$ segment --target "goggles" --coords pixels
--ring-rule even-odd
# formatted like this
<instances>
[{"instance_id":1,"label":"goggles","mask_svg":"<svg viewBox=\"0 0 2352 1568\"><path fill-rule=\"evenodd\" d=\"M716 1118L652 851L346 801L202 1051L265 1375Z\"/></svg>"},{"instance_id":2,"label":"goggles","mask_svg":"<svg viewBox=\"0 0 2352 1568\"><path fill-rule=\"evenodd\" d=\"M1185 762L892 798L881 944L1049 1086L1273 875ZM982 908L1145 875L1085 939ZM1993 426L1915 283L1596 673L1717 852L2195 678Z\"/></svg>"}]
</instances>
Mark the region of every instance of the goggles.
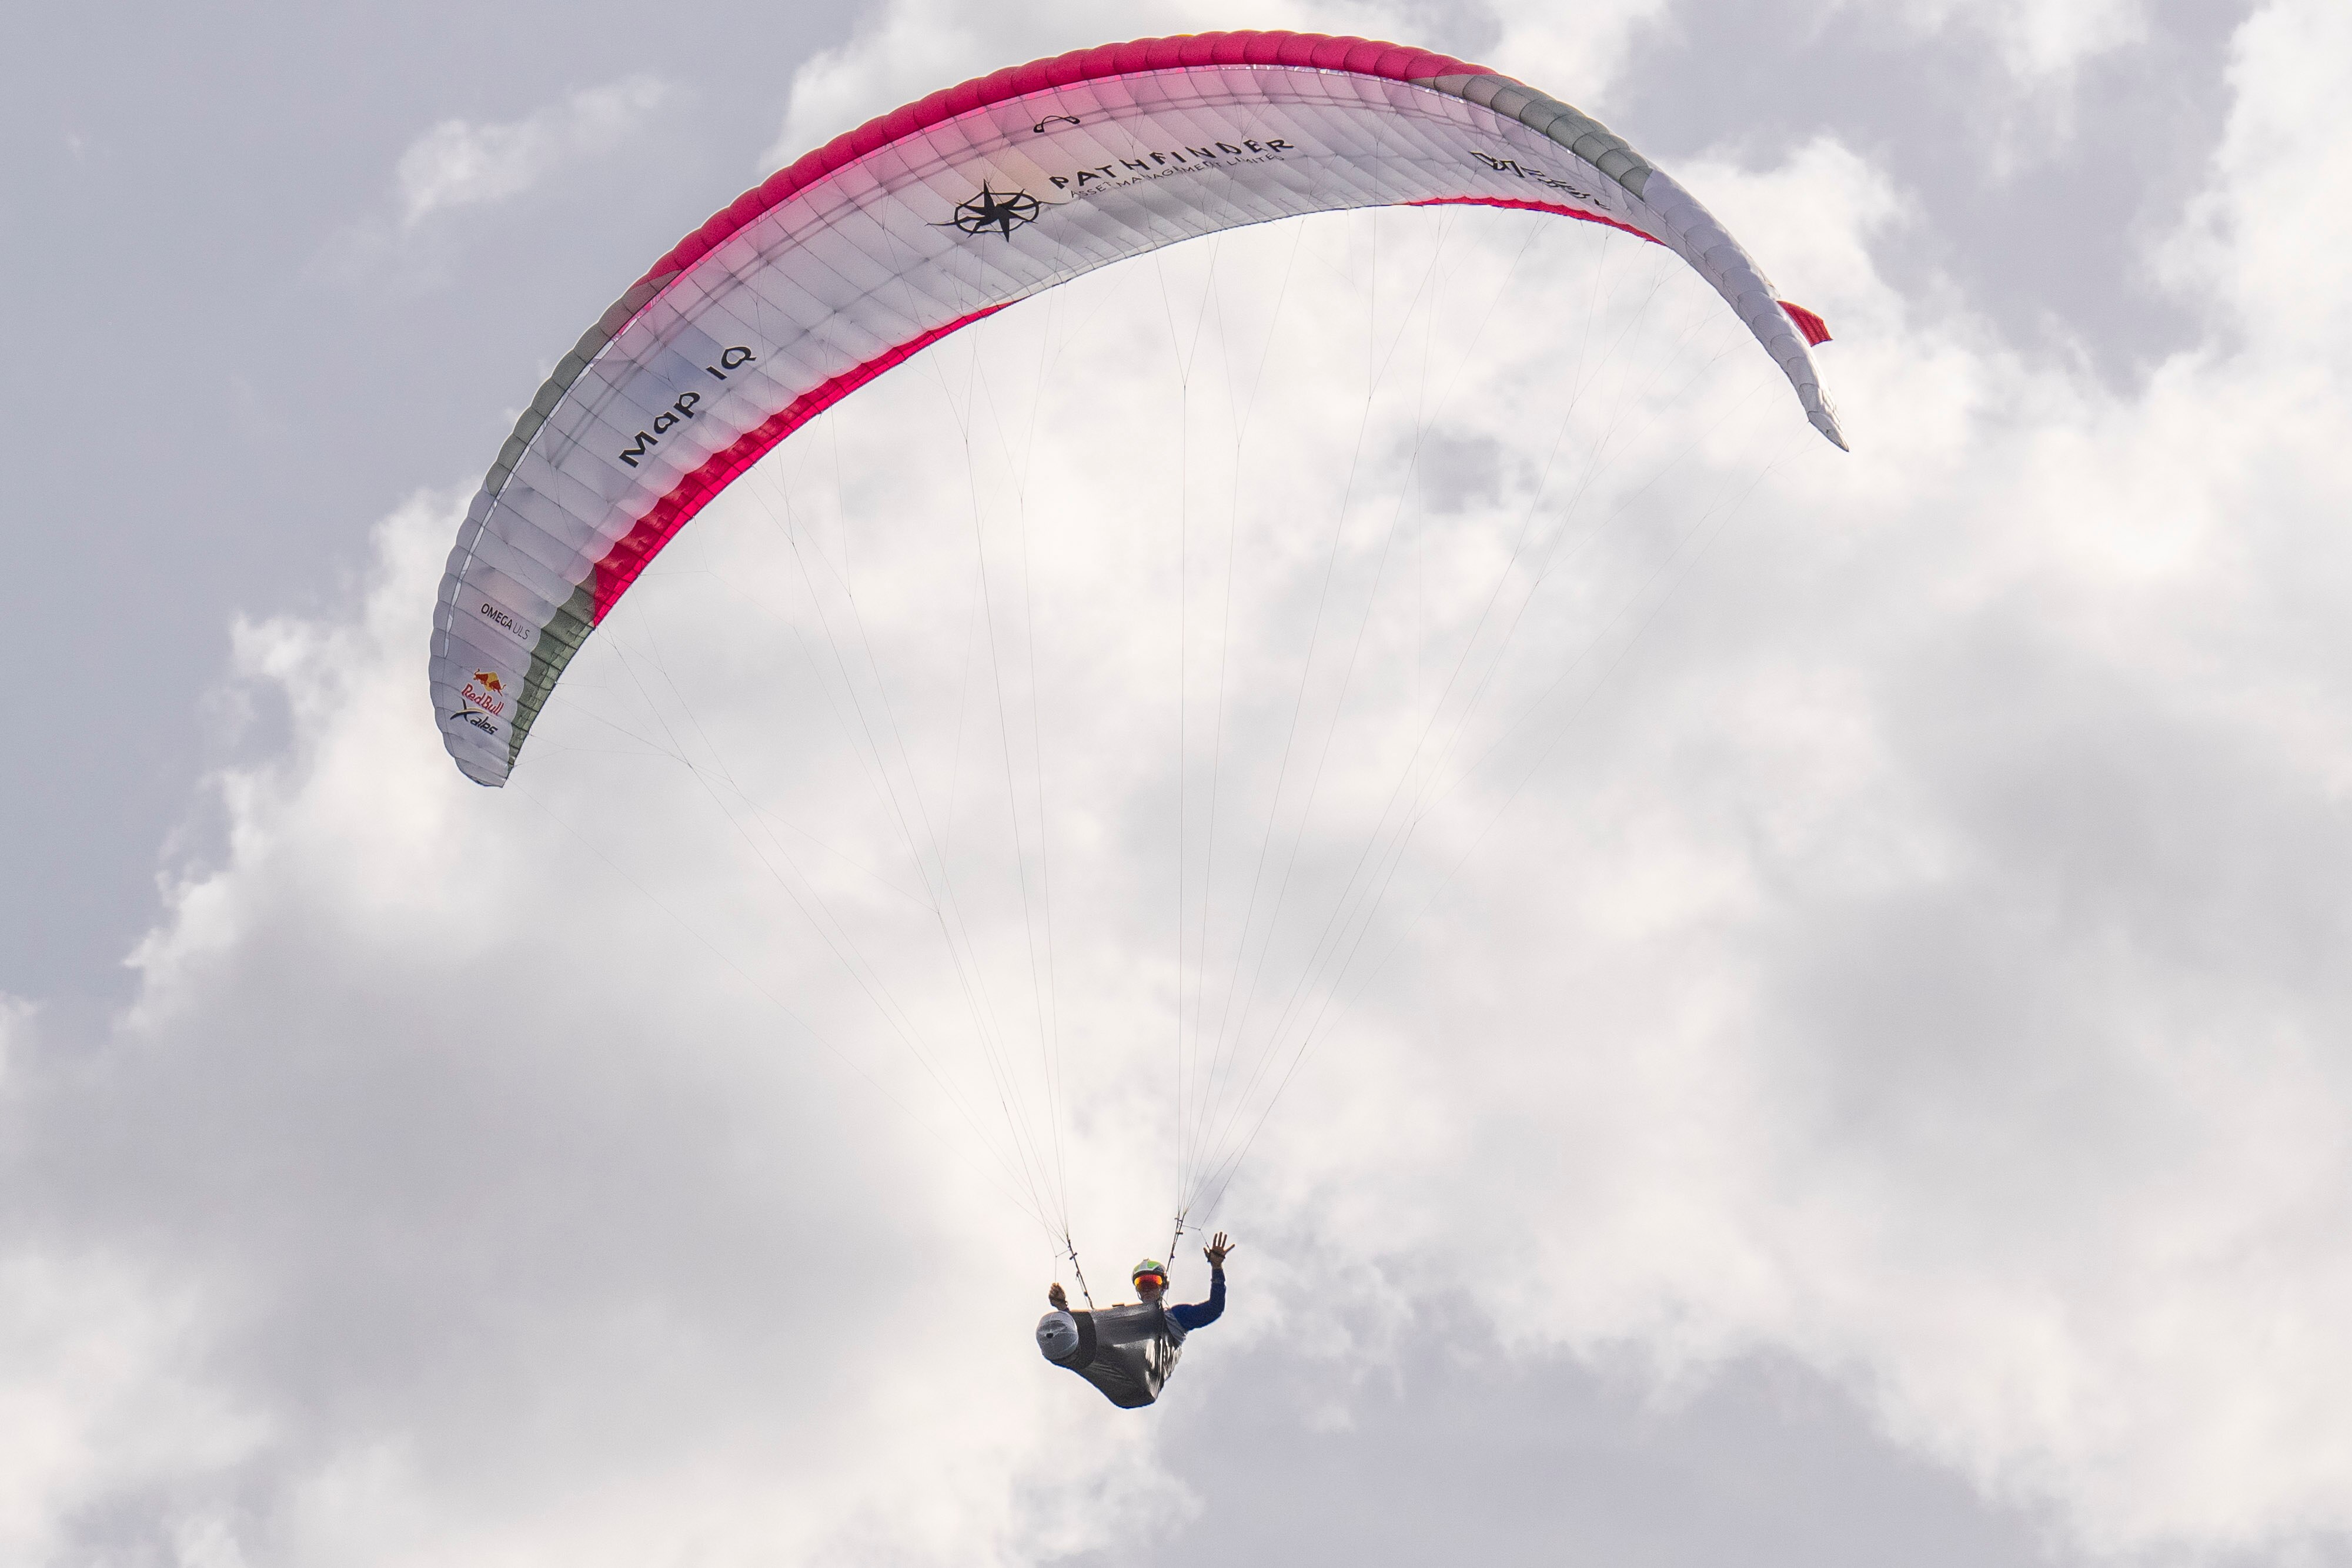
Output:
<instances>
[{"instance_id":1,"label":"goggles","mask_svg":"<svg viewBox=\"0 0 2352 1568\"><path fill-rule=\"evenodd\" d=\"M1146 1272L1134 1275L1131 1281L1139 1290L1148 1282L1164 1289L1168 1281L1164 1275L1152 1272Z\"/></svg>"}]
</instances>

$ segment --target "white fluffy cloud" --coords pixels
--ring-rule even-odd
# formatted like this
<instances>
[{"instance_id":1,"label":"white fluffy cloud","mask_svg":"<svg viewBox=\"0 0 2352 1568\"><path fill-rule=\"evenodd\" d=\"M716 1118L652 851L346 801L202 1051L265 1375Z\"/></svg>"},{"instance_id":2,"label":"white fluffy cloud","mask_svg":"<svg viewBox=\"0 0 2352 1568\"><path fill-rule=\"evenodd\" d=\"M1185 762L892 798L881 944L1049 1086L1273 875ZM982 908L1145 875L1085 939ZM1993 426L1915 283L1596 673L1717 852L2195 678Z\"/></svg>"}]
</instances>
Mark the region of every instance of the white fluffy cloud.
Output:
<instances>
[{"instance_id":1,"label":"white fluffy cloud","mask_svg":"<svg viewBox=\"0 0 2352 1568\"><path fill-rule=\"evenodd\" d=\"M429 495L383 523L375 575L348 618L260 620L239 632L239 675L286 716L284 747L222 781L233 833L142 947L138 1005L96 1046L11 1020L1 1375L11 1399L0 1547L33 1560L395 1563L1038 1561L1184 1517L1149 1424L1117 1418L1024 1343L1052 1249L990 1175L1012 1135L989 1102L976 1015L1019 1046L1041 1007L1060 1020L1075 1221L1097 1284L1164 1238L1171 1033L1187 1015L1212 1039L1239 932L1335 517L1348 518L1302 744L1336 730L1259 1004L1276 1016L1527 516L1539 523L1506 589L1516 652L1426 785L1433 805L1314 1048L1229 1200L1252 1300L1193 1358L1290 1330L1332 1413L1412 1328L1413 1303L1464 1290L1523 1353L1630 1354L1675 1379L1766 1349L1843 1382L1897 1440L2053 1517L2089 1549L2216 1552L2349 1530L2352 1107L2340 904L2352 711L2341 694L2350 328L2325 272L2345 233L2341 8L2281 3L2240 35L2231 130L2167 264L2207 311L2208 339L2126 393L2016 354L1960 307L1896 297L1872 266L1874 236L1908 198L1832 141L1775 167L1679 171L1841 336L1824 356L1856 451L1822 446L1698 289L1633 248L1494 214L1409 214L1239 235L1007 314L867 390L698 521L573 668L511 790L477 791L446 766L424 708L424 627L456 503ZM1086 38L931 29L911 6L803 75L784 152L940 79ZM593 117L574 107L403 164L409 212L494 196ZM1192 727L1180 862L1173 690L1181 616L1194 727L1228 694L1218 769ZM1728 353L1695 382L1591 350L1584 302L1680 367ZM1034 971L1043 829L1054 886L1053 985ZM1246 544L1228 612L1220 549L1236 515ZM1577 439L1552 455L1563 388L1581 386ZM890 1019L964 1091L968 1124ZM973 597L975 541L989 548L996 598ZM1575 454L1616 452L1585 489Z\"/></svg>"},{"instance_id":2,"label":"white fluffy cloud","mask_svg":"<svg viewBox=\"0 0 2352 1568\"><path fill-rule=\"evenodd\" d=\"M445 208L496 203L524 192L567 162L605 152L636 131L670 92L667 83L638 76L578 91L517 121L480 124L456 118L436 124L403 152L395 170L404 225L412 227Z\"/></svg>"}]
</instances>

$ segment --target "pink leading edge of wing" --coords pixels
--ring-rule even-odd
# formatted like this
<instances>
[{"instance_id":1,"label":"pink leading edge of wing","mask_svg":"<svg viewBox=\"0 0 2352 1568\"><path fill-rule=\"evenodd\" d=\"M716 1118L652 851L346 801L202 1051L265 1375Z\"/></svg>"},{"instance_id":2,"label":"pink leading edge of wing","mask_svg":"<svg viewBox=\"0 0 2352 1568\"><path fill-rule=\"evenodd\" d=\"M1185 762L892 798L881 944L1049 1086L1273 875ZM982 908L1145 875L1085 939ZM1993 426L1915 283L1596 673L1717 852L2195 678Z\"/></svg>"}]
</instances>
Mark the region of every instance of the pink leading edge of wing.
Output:
<instances>
[{"instance_id":1,"label":"pink leading edge of wing","mask_svg":"<svg viewBox=\"0 0 2352 1568\"><path fill-rule=\"evenodd\" d=\"M1150 71L1234 65L1268 65L1338 70L1408 82L1444 77L1496 75L1488 69L1445 56L1360 38L1281 32L1225 32L1144 40L1080 50L1005 69L944 89L864 124L796 161L731 203L652 266L639 283L665 279L683 271L762 214L826 176L892 142L989 105L1084 81Z\"/></svg>"},{"instance_id":2,"label":"pink leading edge of wing","mask_svg":"<svg viewBox=\"0 0 2352 1568\"><path fill-rule=\"evenodd\" d=\"M926 332L840 374L801 395L686 476L597 561L593 569L593 620L599 623L646 565L697 513L738 476L793 432L845 397L934 342L1004 308L1001 305L987 308Z\"/></svg>"}]
</instances>

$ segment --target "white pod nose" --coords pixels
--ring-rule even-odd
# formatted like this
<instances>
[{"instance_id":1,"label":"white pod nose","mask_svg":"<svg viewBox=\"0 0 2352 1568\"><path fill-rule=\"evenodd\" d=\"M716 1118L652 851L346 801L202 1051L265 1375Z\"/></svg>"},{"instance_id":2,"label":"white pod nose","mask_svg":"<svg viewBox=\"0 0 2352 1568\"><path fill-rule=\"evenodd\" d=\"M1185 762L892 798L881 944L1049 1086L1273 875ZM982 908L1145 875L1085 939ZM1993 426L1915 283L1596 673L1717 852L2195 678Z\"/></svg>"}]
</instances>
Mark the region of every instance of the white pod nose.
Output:
<instances>
[{"instance_id":1,"label":"white pod nose","mask_svg":"<svg viewBox=\"0 0 2352 1568\"><path fill-rule=\"evenodd\" d=\"M1042 1354L1049 1361L1057 1363L1066 1359L1077 1350L1080 1341L1079 1330L1074 1318L1067 1312L1058 1311L1045 1314L1036 1328L1036 1337Z\"/></svg>"}]
</instances>

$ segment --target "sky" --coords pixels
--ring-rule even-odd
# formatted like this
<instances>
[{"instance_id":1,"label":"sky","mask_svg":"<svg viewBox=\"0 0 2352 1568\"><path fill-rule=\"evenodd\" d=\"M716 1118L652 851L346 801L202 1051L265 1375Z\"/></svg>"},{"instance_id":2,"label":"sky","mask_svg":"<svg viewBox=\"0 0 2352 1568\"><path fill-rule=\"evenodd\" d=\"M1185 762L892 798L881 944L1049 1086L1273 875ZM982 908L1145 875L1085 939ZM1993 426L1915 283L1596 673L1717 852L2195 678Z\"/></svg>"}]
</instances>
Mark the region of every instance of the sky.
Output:
<instances>
[{"instance_id":1,"label":"sky","mask_svg":"<svg viewBox=\"0 0 2352 1568\"><path fill-rule=\"evenodd\" d=\"M2351 996L2341 978L2352 707L2343 695L2352 317L2343 292L2352 17L2326 3L1333 5L897 4L858 5L46 11L10 51L6 267L24 311L5 380L27 464L8 493L0 630L17 669L0 791L0 1559L39 1564L1519 1562L2330 1564L2352 1561ZM1066 47L1228 26L1361 33L1473 57L1591 111L1694 191L1837 337L1819 356L1853 451L1822 444L1703 287L1636 246L1517 214L1318 217L1108 271L945 342L813 425L696 521L573 666L509 789L458 779L433 735L423 671L433 589L465 503L538 381L646 262L772 168L932 88ZM1114 1412L1028 1343L1065 1215L1096 1292L1167 1239L1171 1190L1246 1152L1209 1220L1234 1232L1233 1302L1149 1414ZM1398 856L1342 960L1315 946L1368 844ZM1317 758L1312 810L1280 792L1297 737ZM1490 663L1475 633L1497 581L1512 636ZM1194 1234L1174 1254L1180 1297L1205 1283ZM1419 813L1408 841L1383 813L1402 776Z\"/></svg>"}]
</instances>

